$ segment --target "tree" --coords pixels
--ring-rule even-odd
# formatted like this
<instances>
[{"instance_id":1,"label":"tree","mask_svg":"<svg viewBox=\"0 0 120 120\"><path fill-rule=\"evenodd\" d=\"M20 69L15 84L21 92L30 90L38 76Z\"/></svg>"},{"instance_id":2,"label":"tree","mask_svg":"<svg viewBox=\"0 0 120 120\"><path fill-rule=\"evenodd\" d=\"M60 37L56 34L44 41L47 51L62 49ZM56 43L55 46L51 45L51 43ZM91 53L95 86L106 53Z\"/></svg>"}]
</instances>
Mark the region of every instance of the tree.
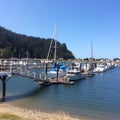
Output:
<instances>
[{"instance_id":1,"label":"tree","mask_svg":"<svg viewBox=\"0 0 120 120\"><path fill-rule=\"evenodd\" d=\"M35 37L24 35L18 34L6 29L2 27L0 27L0 49L1 49L0 53L0 57L11 57L12 52L14 55L14 57L18 58L27 57L26 55L26 51L29 51L29 57L32 58L36 57L37 58L46 58L47 56L48 51L50 43L52 39L51 38L47 39L43 38ZM75 58L71 51L68 50L66 45L65 43L61 44L60 42L57 42L57 54L58 58L70 59L74 59ZM51 54L51 59L53 56L53 54ZM53 47L54 49L54 45L53 43Z\"/></svg>"}]
</instances>

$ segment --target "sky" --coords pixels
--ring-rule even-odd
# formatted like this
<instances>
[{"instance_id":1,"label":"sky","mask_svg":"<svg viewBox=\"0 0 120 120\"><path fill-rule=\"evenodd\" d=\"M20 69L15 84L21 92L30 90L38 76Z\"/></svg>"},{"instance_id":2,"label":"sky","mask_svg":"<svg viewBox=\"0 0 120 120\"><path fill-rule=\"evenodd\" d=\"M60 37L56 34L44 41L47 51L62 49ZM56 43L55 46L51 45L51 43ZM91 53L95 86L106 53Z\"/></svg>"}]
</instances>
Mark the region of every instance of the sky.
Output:
<instances>
[{"instance_id":1,"label":"sky","mask_svg":"<svg viewBox=\"0 0 120 120\"><path fill-rule=\"evenodd\" d=\"M5 27L5 28L17 33L26 35L31 36L43 38L50 38L54 37L53 34L54 29L56 24L58 29L57 34L57 40L61 43L66 43L68 49L74 54L76 58L90 58L91 56L91 42L92 40L93 52L93 57L96 58L107 58L111 59L116 58L120 58L120 52L119 54L120 48L120 0L0 0L0 26Z\"/></svg>"}]
</instances>

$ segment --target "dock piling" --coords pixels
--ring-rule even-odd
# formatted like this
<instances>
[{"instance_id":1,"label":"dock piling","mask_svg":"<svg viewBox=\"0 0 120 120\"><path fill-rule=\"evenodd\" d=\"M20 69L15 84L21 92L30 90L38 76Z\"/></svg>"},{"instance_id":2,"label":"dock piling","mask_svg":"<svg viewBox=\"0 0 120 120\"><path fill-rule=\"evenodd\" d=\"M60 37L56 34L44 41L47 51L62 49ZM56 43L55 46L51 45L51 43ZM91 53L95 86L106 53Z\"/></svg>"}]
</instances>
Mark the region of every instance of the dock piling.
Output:
<instances>
[{"instance_id":1,"label":"dock piling","mask_svg":"<svg viewBox=\"0 0 120 120\"><path fill-rule=\"evenodd\" d=\"M2 75L4 76L0 76L0 80L2 81L2 102L5 102L6 92L6 87L7 75Z\"/></svg>"}]
</instances>

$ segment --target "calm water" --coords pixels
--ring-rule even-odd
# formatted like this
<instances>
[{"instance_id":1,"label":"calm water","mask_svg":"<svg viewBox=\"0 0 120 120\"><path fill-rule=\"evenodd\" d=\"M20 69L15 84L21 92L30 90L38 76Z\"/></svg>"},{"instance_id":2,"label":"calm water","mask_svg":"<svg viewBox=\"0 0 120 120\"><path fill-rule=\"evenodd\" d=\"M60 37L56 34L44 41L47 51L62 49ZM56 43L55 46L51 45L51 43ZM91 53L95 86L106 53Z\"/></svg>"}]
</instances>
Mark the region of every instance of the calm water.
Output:
<instances>
[{"instance_id":1,"label":"calm water","mask_svg":"<svg viewBox=\"0 0 120 120\"><path fill-rule=\"evenodd\" d=\"M13 103L18 106L25 107L31 109L39 109L45 111L53 111L51 112L58 111L63 111L73 115L80 116L86 116L92 119L99 120L120 120L120 67L116 67L116 68L110 70L104 73L96 74L96 76L82 80L81 80L77 82L73 85L58 85L44 86L40 86L32 80L26 79L28 78L16 77L12 77L7 83L7 102L9 102ZM1 95L1 80L0 82L0 97Z\"/></svg>"}]
</instances>

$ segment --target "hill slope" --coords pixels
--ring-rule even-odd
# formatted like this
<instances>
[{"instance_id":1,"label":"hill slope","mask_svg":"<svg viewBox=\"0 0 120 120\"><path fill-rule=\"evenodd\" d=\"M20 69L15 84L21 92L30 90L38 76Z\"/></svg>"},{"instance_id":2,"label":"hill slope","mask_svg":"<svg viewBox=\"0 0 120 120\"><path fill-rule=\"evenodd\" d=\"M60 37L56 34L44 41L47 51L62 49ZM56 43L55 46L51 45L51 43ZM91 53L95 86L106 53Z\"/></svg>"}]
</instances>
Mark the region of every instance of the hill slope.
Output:
<instances>
[{"instance_id":1,"label":"hill slope","mask_svg":"<svg viewBox=\"0 0 120 120\"><path fill-rule=\"evenodd\" d=\"M51 39L48 39L35 37L24 35L18 34L9 30L5 29L4 27L0 27L0 57L3 58L7 58L12 56L18 58L23 58L27 57L27 52L29 58L46 58L47 56L48 50L50 45ZM65 43L61 44L60 42L57 42L57 57L60 58L69 59L73 59L75 58L71 51L68 50L66 45ZM50 57L51 59L53 58L53 54L54 48L55 47L52 47L52 51L50 53ZM54 44L52 45L53 46L54 46Z\"/></svg>"}]
</instances>

